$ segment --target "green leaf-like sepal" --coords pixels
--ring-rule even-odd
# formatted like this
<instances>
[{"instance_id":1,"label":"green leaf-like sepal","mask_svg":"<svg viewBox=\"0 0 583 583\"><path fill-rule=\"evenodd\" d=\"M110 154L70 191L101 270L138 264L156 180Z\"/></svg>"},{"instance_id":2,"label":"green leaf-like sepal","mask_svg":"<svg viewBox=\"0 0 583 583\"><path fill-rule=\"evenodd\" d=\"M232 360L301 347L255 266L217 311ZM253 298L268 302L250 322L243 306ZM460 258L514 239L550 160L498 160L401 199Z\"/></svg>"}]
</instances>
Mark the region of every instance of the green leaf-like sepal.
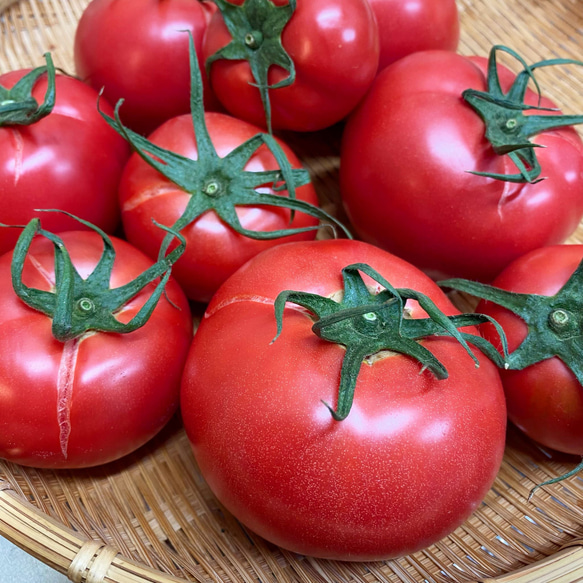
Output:
<instances>
[{"instance_id":1,"label":"green leaf-like sepal","mask_svg":"<svg viewBox=\"0 0 583 583\"><path fill-rule=\"evenodd\" d=\"M181 235L161 225L157 225L179 240L179 245L170 253L158 261L132 281L118 288L110 289L110 282L115 256L115 251L110 238L105 232L90 223L63 211L54 212L63 212L99 234L102 238L104 247L102 255L93 272L85 280L79 275L62 240L59 236L42 229L38 218L32 219L24 229L18 240L14 250L11 268L12 283L15 292L22 301L32 308L45 314L52 319L52 332L55 338L62 342L78 337L91 330L104 332L125 333L132 332L145 324L154 310L171 275L171 267L185 250L185 240ZM33 239L38 234L53 242L55 262L55 291L40 290L26 286L22 279L24 264ZM128 323L122 323L115 317L116 313L144 288L159 277L160 279L151 295L138 312Z\"/></svg>"},{"instance_id":2,"label":"green leaf-like sepal","mask_svg":"<svg viewBox=\"0 0 583 583\"><path fill-rule=\"evenodd\" d=\"M384 278L368 265L360 263L347 266L342 271L344 290L343 299L339 302L316 294L287 290L280 293L274 303L277 331L274 342L282 332L284 308L287 302L295 303L309 310L317 319L311 330L321 338L347 347L343 362L336 410L325 403L334 418L339 421L347 417L352 406L357 379L363 360L384 350L388 350L407 355L419 361L423 370L428 369L439 379L447 379L448 373L444 366L431 352L418 342L422 338L434 335L450 336L460 342L478 367L478 360L469 347L468 342L478 347L488 356L501 365L504 359L491 344L481 337L458 331L459 327L474 326L487 321L493 323L499 332L506 357L506 340L500 326L486 315L467 314L456 316L445 316L428 296L411 289L396 289ZM405 318L405 304L407 300L416 300L430 317L419 319ZM385 288L377 294L371 293L362 278L361 271Z\"/></svg>"},{"instance_id":3,"label":"green leaf-like sepal","mask_svg":"<svg viewBox=\"0 0 583 583\"><path fill-rule=\"evenodd\" d=\"M51 113L55 104L56 94L55 85L56 71L50 53L45 53L46 66L37 67L24 76L10 89L0 86L0 127L19 125L30 125ZM32 95L32 90L37 80L45 73L47 74L47 88L43 101L40 105Z\"/></svg>"},{"instance_id":4,"label":"green leaf-like sepal","mask_svg":"<svg viewBox=\"0 0 583 583\"><path fill-rule=\"evenodd\" d=\"M468 88L462 95L465 100L482 118L486 125L486 136L497 155L508 155L520 171L516 174L503 174L476 172L471 173L503 181L521 183L534 183L540 180L541 168L534 150L540 146L531 142L529 138L548 130L583 123L583 115L524 115L523 111L555 111L538 106L527 105L524 101L529 81L533 81L540 97L540 88L534 74L535 70L543 67L574 64L583 66L583 62L571 59L553 59L545 60L529 65L514 51L504 46L497 45L492 48L489 56L487 81L488 89L484 92ZM524 68L518 75L509 90L504 94L500 84L497 68L497 51L506 52L518 60Z\"/></svg>"},{"instance_id":5,"label":"green leaf-like sepal","mask_svg":"<svg viewBox=\"0 0 583 583\"><path fill-rule=\"evenodd\" d=\"M212 63L220 59L248 61L255 83L259 90L265 113L268 132L272 134L271 115L271 108L269 96L269 90L291 85L295 80L295 64L284 48L281 39L283 31L296 9L296 0L289 0L288 4L279 7L270 0L245 0L242 5L235 5L226 0L213 0L219 9L232 38L231 42L208 58L206 62L207 71L209 74ZM288 75L278 83L269 86L268 79L268 71L274 64L287 71Z\"/></svg>"},{"instance_id":6,"label":"green leaf-like sepal","mask_svg":"<svg viewBox=\"0 0 583 583\"><path fill-rule=\"evenodd\" d=\"M461 291L504 307L521 318L528 325L528 334L521 344L508 357L505 368L512 370L521 370L531 365L556 356L561 359L573 373L579 382L583 385L583 262L581 262L564 286L554 296L546 296L535 294L525 294L507 291L488 285L461 279L452 279L440 282L441 286Z\"/></svg>"},{"instance_id":7,"label":"green leaf-like sepal","mask_svg":"<svg viewBox=\"0 0 583 583\"><path fill-rule=\"evenodd\" d=\"M270 240L318 229L318 226L267 231L258 231L246 229L242 226L236 212L236 206L254 206L261 205L291 209L290 221L295 211L300 211L325 222L333 228L338 227L351 239L349 231L336 219L318 207L295 197L296 188L310 182L309 173L303 169L293 169L278 142L271 135L259 133L222 158L217 153L206 126L203 102L203 88L192 36L190 34L190 61L192 74L191 99L191 111L198 154L198 158L194 160L161 148L122 124L118 113L123 101L117 102L114 118L101 114L108 123L129 142L140 157L190 196L188 203L182 215L172 226L172 231L180 231L193 222L205 212L212 210L227 224L238 233L253 239ZM256 151L263 146L267 146L280 166L277 170L258 172L246 171L244 167ZM276 191L286 189L288 196L260 192L256 189L269 184ZM160 251L161 257L166 251L173 236L167 235Z\"/></svg>"}]
</instances>

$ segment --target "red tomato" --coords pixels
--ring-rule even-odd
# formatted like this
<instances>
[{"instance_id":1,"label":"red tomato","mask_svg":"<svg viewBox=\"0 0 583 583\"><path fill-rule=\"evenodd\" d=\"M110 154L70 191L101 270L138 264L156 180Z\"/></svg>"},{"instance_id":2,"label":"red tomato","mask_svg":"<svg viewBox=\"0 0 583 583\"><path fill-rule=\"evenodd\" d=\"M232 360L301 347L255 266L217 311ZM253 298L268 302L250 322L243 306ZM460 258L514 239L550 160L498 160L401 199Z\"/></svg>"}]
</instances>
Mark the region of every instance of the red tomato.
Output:
<instances>
[{"instance_id":1,"label":"red tomato","mask_svg":"<svg viewBox=\"0 0 583 583\"><path fill-rule=\"evenodd\" d=\"M113 232L119 223L119 209L117 199L117 188L124 167L129 155L129 148L124 139L108 126L97 111L97 93L76 79L62 75L56 75L56 102L51 114L30 125L6 126L0 128L0 190L2 194L2 209L0 213L0 222L12 225L22 225L38 214L35 209L57 208L72 213L100 227L107 232ZM44 213L42 217L44 229L57 232L79 227L79 223L60 213ZM14 229L0 229L0 254L12 250L20 232ZM29 71L19 70L0 76L0 85L10 89ZM35 84L32 93L37 102L42 103L47 89L46 75L42 75ZM113 109L103 100L102 109L110 114Z\"/></svg>"},{"instance_id":2,"label":"red tomato","mask_svg":"<svg viewBox=\"0 0 583 583\"><path fill-rule=\"evenodd\" d=\"M378 31L372 11L366 0L298 0L296 10L283 31L281 43L295 64L296 78L292 85L269 91L273 128L307 131L322 129L342 120L357 104L368 89L376 73L378 62ZM265 112L248 63L244 61L219 60L212 64L210 74L211 83L215 94L228 111L237 117L265 127ZM203 46L205 60L230 42L232 38L218 10L209 23ZM287 77L288 73L277 65L269 70L268 82L272 85ZM274 4L279 6L288 4L288 0L275 0ZM232 0L232 4L242 5L244 0Z\"/></svg>"},{"instance_id":3,"label":"red tomato","mask_svg":"<svg viewBox=\"0 0 583 583\"><path fill-rule=\"evenodd\" d=\"M516 174L516 168L508 156L497 155L484 136L485 126L481 118L460 96L466 88L485 90L485 60L473 60L447 51L430 51L411 55L395 63L380 74L366 98L347 124L342 143L340 177L342 198L353 227L360 237L405 258L435 277L456 276L486 281L492 279L511 261L531 250L564 241L576 228L583 214L583 144L573 128L554 129L535 136L532 141L542 146L536 150L545 180L535 183L512 183L476 175L471 171ZM499 66L501 84L507 89L515 75ZM526 102L536 104L539 96L528 89ZM553 106L549 100L542 99L542 106Z\"/></svg>"},{"instance_id":4,"label":"red tomato","mask_svg":"<svg viewBox=\"0 0 583 583\"><path fill-rule=\"evenodd\" d=\"M556 356L520 370L502 370L501 374L507 400L509 419L530 437L543 445L567 453L583 455L583 388L569 368ZM571 276L583 258L583 245L561 245L536 250L511 263L492 283L496 287L513 292L554 296ZM527 326L521 318L508 310L491 302L483 301L478 306L477 311L494 317L502 326L507 336L510 352L515 351L527 335ZM488 326L484 326L484 336L493 343L497 342L496 333Z\"/></svg>"},{"instance_id":5,"label":"red tomato","mask_svg":"<svg viewBox=\"0 0 583 583\"><path fill-rule=\"evenodd\" d=\"M112 104L123 98L125 102L121 112L124 123L136 131L147 134L167 119L190 111L190 75L187 30L192 33L198 54L202 53L202 40L210 17L216 8L213 3L194 0L93 0L83 13L76 31L74 53L77 74L98 91L104 88L104 95ZM211 108L215 102L209 87L205 87L205 99Z\"/></svg>"},{"instance_id":6,"label":"red tomato","mask_svg":"<svg viewBox=\"0 0 583 583\"><path fill-rule=\"evenodd\" d=\"M216 496L239 521L270 541L294 552L327 558L357 560L378 560L409 553L429 545L452 531L478 507L496 475L504 450L506 415L502 386L495 366L482 355L479 369L461 346L450 338L428 338L421 342L447 367L450 379L439 381L414 360L386 350L361 366L352 409L345 421L335 421L324 403L336 404L344 347L318 338L311 329L314 322L307 311L289 303L283 317L283 331L275 342L274 300L281 290L306 291L337 298L343 292L341 269L356 262L365 262L398 287L413 288L430 296L447 315L458 312L431 280L402 260L365 243L345 239L284 244L260 254L227 280L211 301L193 343L183 377L181 403L184 424L201 471ZM425 317L416 303L411 303L411 317ZM365 278L378 293L381 286Z\"/></svg>"},{"instance_id":7,"label":"red tomato","mask_svg":"<svg viewBox=\"0 0 583 583\"><path fill-rule=\"evenodd\" d=\"M51 335L51 318L25 305L18 297L9 283L12 253L0 257L0 318L2 329L0 344L0 457L24 465L55 468L95 466L116 459L136 449L157 433L171 417L178 404L179 382L192 334L192 324L188 302L176 282L170 280L166 288L168 297L178 308L162 297L148 322L136 331L125 334L91 332L62 344ZM49 291L54 287L54 252L52 243L43 238L35 238L25 264L23 278L25 285ZM61 235L79 273L84 279L92 272L103 250L102 238L94 232L72 231ZM124 241L112 238L117 254L110 285L117 288L133 279L152 264L148 258ZM146 301L155 286L151 283L115 315L121 322L128 322Z\"/></svg>"},{"instance_id":8,"label":"red tomato","mask_svg":"<svg viewBox=\"0 0 583 583\"><path fill-rule=\"evenodd\" d=\"M368 0L376 18L379 30L380 49L379 72L393 62L414 52L437 49L456 51L459 39L459 19L457 7L455 0Z\"/></svg>"},{"instance_id":9,"label":"red tomato","mask_svg":"<svg viewBox=\"0 0 583 583\"><path fill-rule=\"evenodd\" d=\"M245 262L261 251L289 239L256 240L237 233L223 222L214 212L207 212L181 231L187 241L186 251L173 268L173 273L190 299L206 302L224 281ZM129 241L153 258L157 258L164 233L152 223L152 218L164 225L172 226L183 213L191 197L135 154L130 159L120 183L120 199L125 236ZM246 229L264 231L317 225L318 220L301 212L296 212L293 222L289 222L290 215L288 209L254 206L241 206L236 210L241 223ZM260 131L257 127L223 114L207 112L205 119L211 138L219 156L223 157ZM192 159L198 158L192 119L188 114L168 121L150 136L150 140L159 146ZM266 147L262 146L250 159L244 169L251 171L273 170L278 168L276 160ZM296 197L317 206L317 196L312 184L296 188ZM301 168L301 163L286 145L279 141L292 167ZM315 238L314 231L292 236L297 240ZM267 186L264 191L274 193ZM287 190L278 194L287 195Z\"/></svg>"}]
</instances>

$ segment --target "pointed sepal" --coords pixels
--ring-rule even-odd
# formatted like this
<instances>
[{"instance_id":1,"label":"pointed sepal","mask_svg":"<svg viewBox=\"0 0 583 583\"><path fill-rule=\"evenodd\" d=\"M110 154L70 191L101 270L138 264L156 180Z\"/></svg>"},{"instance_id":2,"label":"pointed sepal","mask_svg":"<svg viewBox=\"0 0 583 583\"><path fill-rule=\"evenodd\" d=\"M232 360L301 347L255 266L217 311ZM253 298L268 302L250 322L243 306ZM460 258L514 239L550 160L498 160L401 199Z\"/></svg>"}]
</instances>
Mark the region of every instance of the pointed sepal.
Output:
<instances>
[{"instance_id":1,"label":"pointed sepal","mask_svg":"<svg viewBox=\"0 0 583 583\"><path fill-rule=\"evenodd\" d=\"M340 421L346 418L351 410L360 369L365 359L386 350L406 355L418 361L422 371L427 369L439 379L448 378L448 372L442 363L425 347L419 341L423 338L434 335L451 336L461 344L478 367L479 362L467 343L484 349L485 354L500 363L507 354L505 337L499 326L504 352L503 357L487 340L457 329L476 325L491 320L485 315L468 314L456 316L446 316L429 297L410 289L396 289L381 275L366 264L359 263L347 266L342 271L344 294L340 302L311 293L285 290L278 295L274 304L277 333L272 342L278 339L282 331L285 304L292 303L301 306L310 312L316 320L311 329L321 339L347 347L343 360L336 409L324 402L335 420ZM416 300L427 314L428 318L413 319L406 316L406 300ZM362 272L385 288L378 293L371 293L362 277Z\"/></svg>"}]
</instances>

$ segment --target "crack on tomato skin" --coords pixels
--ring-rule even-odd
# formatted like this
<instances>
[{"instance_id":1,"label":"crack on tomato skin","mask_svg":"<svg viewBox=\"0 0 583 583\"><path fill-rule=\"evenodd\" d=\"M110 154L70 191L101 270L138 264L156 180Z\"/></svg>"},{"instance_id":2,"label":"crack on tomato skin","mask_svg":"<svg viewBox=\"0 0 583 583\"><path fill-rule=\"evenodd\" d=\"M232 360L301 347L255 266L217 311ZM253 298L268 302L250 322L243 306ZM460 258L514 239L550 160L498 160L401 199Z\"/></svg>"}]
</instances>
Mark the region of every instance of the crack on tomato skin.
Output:
<instances>
[{"instance_id":1,"label":"crack on tomato skin","mask_svg":"<svg viewBox=\"0 0 583 583\"><path fill-rule=\"evenodd\" d=\"M204 319L209 318L224 308L232 304L247 302L257 303L271 306L273 307L275 299L255 294L239 294L221 302L220 302L210 310L207 310L204 315ZM285 307L295 311L300 312L310 317L312 317L309 311L302 307L291 304L291 305Z\"/></svg>"},{"instance_id":2,"label":"crack on tomato skin","mask_svg":"<svg viewBox=\"0 0 583 583\"><path fill-rule=\"evenodd\" d=\"M51 272L45 269L41 262L33 255L29 253L29 259L32 265L36 270L38 274L42 276L48 284L51 290L53 290L55 286L55 282L54 273Z\"/></svg>"},{"instance_id":3,"label":"crack on tomato skin","mask_svg":"<svg viewBox=\"0 0 583 583\"><path fill-rule=\"evenodd\" d=\"M23 140L21 132L18 129L10 128L10 134L13 138L14 150L14 186L17 186L19 182L22 175L23 161Z\"/></svg>"},{"instance_id":4,"label":"crack on tomato skin","mask_svg":"<svg viewBox=\"0 0 583 583\"><path fill-rule=\"evenodd\" d=\"M144 204L158 197L176 193L179 195L181 194L188 199L188 195L173 185L160 185L137 193L133 195L122 204L121 211L126 212L131 211Z\"/></svg>"},{"instance_id":5,"label":"crack on tomato skin","mask_svg":"<svg viewBox=\"0 0 583 583\"><path fill-rule=\"evenodd\" d=\"M78 337L64 342L57 379L57 421L59 429L59 440L61 451L66 460L68 456L68 447L71 430L71 424L70 415L75 372L79 348L82 337Z\"/></svg>"},{"instance_id":6,"label":"crack on tomato skin","mask_svg":"<svg viewBox=\"0 0 583 583\"><path fill-rule=\"evenodd\" d=\"M274 300L271 298L254 294L241 294L236 296L231 297L226 300L220 302L210 310L207 310L204 315L205 319L209 318L222 309L232 304L243 302L253 302L273 306Z\"/></svg>"}]
</instances>

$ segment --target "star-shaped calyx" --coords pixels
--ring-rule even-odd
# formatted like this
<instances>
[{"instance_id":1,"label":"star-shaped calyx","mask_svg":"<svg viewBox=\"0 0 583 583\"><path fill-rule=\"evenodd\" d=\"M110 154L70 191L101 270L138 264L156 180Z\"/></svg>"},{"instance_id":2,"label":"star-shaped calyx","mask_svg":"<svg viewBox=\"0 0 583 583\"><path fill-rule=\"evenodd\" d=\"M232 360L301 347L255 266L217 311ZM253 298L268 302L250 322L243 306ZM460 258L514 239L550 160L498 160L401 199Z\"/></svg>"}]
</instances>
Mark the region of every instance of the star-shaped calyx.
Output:
<instances>
[{"instance_id":1,"label":"star-shaped calyx","mask_svg":"<svg viewBox=\"0 0 583 583\"><path fill-rule=\"evenodd\" d=\"M341 376L336 409L325 403L335 420L341 421L347 417L352 406L358 375L364 359L386 350L408 355L420 362L422 371L428 369L439 379L448 378L448 372L440 361L418 341L425 337L435 335L452 336L464 347L478 367L478 360L469 347L468 342L475 345L499 365L503 365L503 358L493 346L482 337L464 332L460 332L458 328L477 325L488 321L497 326L505 348L506 340L498 324L487 316L475 314L446 316L428 296L411 289L396 289L383 277L367 264L358 263L347 266L342 271L344 294L340 302L312 293L287 290L280 293L274 303L277 328L276 340L282 332L284 308L287 302L295 303L309 310L317 318L311 330L321 338L347 347L341 370ZM415 319L406 317L405 304L407 300L416 300L430 317ZM361 275L361 271L385 288L378 293L371 293Z\"/></svg>"},{"instance_id":2,"label":"star-shaped calyx","mask_svg":"<svg viewBox=\"0 0 583 583\"><path fill-rule=\"evenodd\" d=\"M488 285L461 279L453 279L440 282L441 286L450 288L470 294L478 298L490 301L507 309L520 317L528 325L528 334L521 344L508 356L505 368L512 370L521 370L536 363L556 356L562 360L574 374L579 382L583 384L583 261L556 295L550 296L517 293L501 289Z\"/></svg>"},{"instance_id":3,"label":"star-shaped calyx","mask_svg":"<svg viewBox=\"0 0 583 583\"><path fill-rule=\"evenodd\" d=\"M512 292L484 284L461 279L453 279L440 282L441 286L464 292L484 300L490 301L507 309L518 316L527 324L528 330L527 336L517 348L507 356L505 368L509 370L522 370L529 366L556 356L572 371L579 383L583 384L583 260L563 287L554 296L548 296ZM531 491L528 499L531 499L535 491L544 486L560 482L582 471L583 461L572 470L562 475L536 485Z\"/></svg>"},{"instance_id":4,"label":"star-shaped calyx","mask_svg":"<svg viewBox=\"0 0 583 583\"><path fill-rule=\"evenodd\" d=\"M552 109L525 104L524 100L529 82L533 82L540 97L540 89L534 74L535 69L549 66L573 64L583 65L583 62L570 59L555 59L545 60L529 65L514 51L504 46L497 45L492 48L489 56L487 80L487 91L483 92L473 89L467 89L461 95L467 102L482 118L487 127L485 135L498 155L508 155L520 172L516 174L503 174L476 172L471 173L491 178L511 182L536 182L540 179L541 169L535 151L538 145L531 142L529 138L547 130L583 123L583 115L524 115L523 111L557 111ZM510 88L505 94L501 87L497 70L497 51L506 52L518 60L524 68L516 77Z\"/></svg>"},{"instance_id":5,"label":"star-shaped calyx","mask_svg":"<svg viewBox=\"0 0 583 583\"><path fill-rule=\"evenodd\" d=\"M198 158L194 160L161 148L122 124L119 115L122 100L116 105L114 118L101 114L108 123L130 143L143 160L191 196L182 215L171 227L173 231L180 231L207 211L212 210L236 232L253 239L274 239L316 229L319 227L290 228L270 231L258 231L246 229L242 226L236 212L236 206L254 206L261 205L291 209L291 221L295 211L300 211L341 228L350 239L350 233L339 221L320 208L295 197L295 188L310 182L309 173L303 169L292 169L281 147L270 134L259 133L221 158L214 147L205 122L202 80L196 57L192 35L190 35L191 95L191 111L198 154ZM248 171L244 168L256 150L263 145L267 146L277 161L279 169L259 172ZM255 189L271 184L273 191L287 190L288 196L260 192ZM165 253L172 239L172 235L167 235L160 250L160 257Z\"/></svg>"},{"instance_id":6,"label":"star-shaped calyx","mask_svg":"<svg viewBox=\"0 0 583 583\"><path fill-rule=\"evenodd\" d=\"M295 69L294 62L284 48L281 37L284 28L292 17L296 7L296 0L289 0L288 5L276 6L271 0L245 0L242 5L236 5L224 0L213 0L219 9L232 38L231 42L208 58L206 62L207 72L217 59L247 60L260 93L266 116L266 122L269 133L271 134L271 109L269 97L269 90L291 85L295 80ZM271 65L276 65L288 72L288 76L270 87L268 81L268 73Z\"/></svg>"},{"instance_id":7,"label":"star-shaped calyx","mask_svg":"<svg viewBox=\"0 0 583 583\"><path fill-rule=\"evenodd\" d=\"M46 66L37 67L26 74L10 89L0 86L0 127L16 125L30 125L51 113L55 104L56 93L55 86L55 68L50 53L45 53ZM40 105L32 95L32 90L37 80L45 73L47 74L47 88L43 101Z\"/></svg>"},{"instance_id":8,"label":"star-shaped calyx","mask_svg":"<svg viewBox=\"0 0 583 583\"><path fill-rule=\"evenodd\" d=\"M169 254L158 261L132 281L118 288L110 289L110 281L116 254L110 238L102 230L88 222L68 213L64 213L98 233L103 241L103 253L93 272L84 280L73 265L68 251L60 237L41 228L39 219L35 218L30 221L21 234L14 249L11 270L13 288L18 297L30 307L47 315L52 319L52 334L58 341L65 342L92 330L104 332L125 333L132 332L145 324L154 310L171 275L171 267L185 250L185 240L181 235L159 225L163 229L179 239L179 245ZM22 280L24 265L33 239L37 235L41 235L53 242L55 262L55 277L54 292L27 287ZM114 315L144 288L159 277L160 279L151 295L138 312L128 323L122 323Z\"/></svg>"}]
</instances>

